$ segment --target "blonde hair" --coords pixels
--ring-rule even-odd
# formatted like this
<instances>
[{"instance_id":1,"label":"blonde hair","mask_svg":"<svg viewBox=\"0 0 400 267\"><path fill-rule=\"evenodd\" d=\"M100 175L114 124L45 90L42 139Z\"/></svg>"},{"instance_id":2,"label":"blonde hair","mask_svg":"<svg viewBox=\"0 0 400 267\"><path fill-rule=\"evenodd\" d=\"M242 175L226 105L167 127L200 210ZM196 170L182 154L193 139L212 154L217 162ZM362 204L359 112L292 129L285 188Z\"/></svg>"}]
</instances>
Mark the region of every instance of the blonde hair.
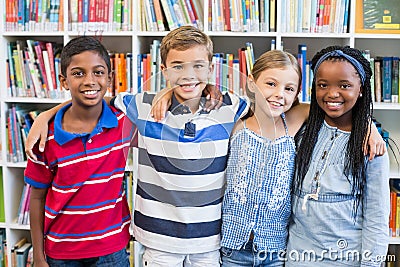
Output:
<instances>
[{"instance_id":1,"label":"blonde hair","mask_svg":"<svg viewBox=\"0 0 400 267\"><path fill-rule=\"evenodd\" d=\"M173 49L180 51L183 51L198 45L205 46L207 50L208 54L209 61L211 62L213 55L213 44L209 36L200 30L195 27L191 26L182 26L168 33L162 40L160 46L160 51L161 61L165 66L167 56L170 50Z\"/></svg>"},{"instance_id":2,"label":"blonde hair","mask_svg":"<svg viewBox=\"0 0 400 267\"><path fill-rule=\"evenodd\" d=\"M287 52L279 50L271 50L264 53L255 61L251 74L255 83L263 71L270 69L279 69L283 68L292 67L296 72L298 76L298 86L297 93L299 93L302 80L301 68L296 58L291 54ZM244 118L248 118L254 115L255 101L255 93L251 91L246 84L246 94L250 100L251 107L248 113ZM296 97L294 103L293 101L292 107L299 104L298 98Z\"/></svg>"},{"instance_id":3,"label":"blonde hair","mask_svg":"<svg viewBox=\"0 0 400 267\"><path fill-rule=\"evenodd\" d=\"M302 76L301 69L296 58L291 54L287 52L279 50L271 50L264 53L256 60L251 73L255 81L257 80L262 72L269 69L284 68L292 66L298 75L299 79L298 81L299 89L302 82Z\"/></svg>"}]
</instances>

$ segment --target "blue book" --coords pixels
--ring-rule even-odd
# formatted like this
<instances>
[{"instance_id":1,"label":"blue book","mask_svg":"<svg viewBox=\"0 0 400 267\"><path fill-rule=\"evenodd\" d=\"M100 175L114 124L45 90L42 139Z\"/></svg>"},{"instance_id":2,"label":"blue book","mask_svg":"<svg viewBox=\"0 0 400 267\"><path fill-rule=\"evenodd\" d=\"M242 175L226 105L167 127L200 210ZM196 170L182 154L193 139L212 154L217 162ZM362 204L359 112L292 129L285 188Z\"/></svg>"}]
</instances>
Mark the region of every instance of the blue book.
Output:
<instances>
[{"instance_id":1,"label":"blue book","mask_svg":"<svg viewBox=\"0 0 400 267\"><path fill-rule=\"evenodd\" d=\"M383 57L382 66L382 86L383 102L391 102L392 94L392 57Z\"/></svg>"},{"instance_id":2,"label":"blue book","mask_svg":"<svg viewBox=\"0 0 400 267\"><path fill-rule=\"evenodd\" d=\"M142 92L142 81L141 83L142 77L142 64L143 54L138 54L137 59L137 91L138 93Z\"/></svg>"},{"instance_id":3,"label":"blue book","mask_svg":"<svg viewBox=\"0 0 400 267\"><path fill-rule=\"evenodd\" d=\"M307 57L306 59L307 53L307 46L304 44L299 44L298 47L298 61L301 68L302 74L301 94L301 98L300 101L305 102L307 101L307 90L308 92L307 83L307 76L306 71Z\"/></svg>"}]
</instances>

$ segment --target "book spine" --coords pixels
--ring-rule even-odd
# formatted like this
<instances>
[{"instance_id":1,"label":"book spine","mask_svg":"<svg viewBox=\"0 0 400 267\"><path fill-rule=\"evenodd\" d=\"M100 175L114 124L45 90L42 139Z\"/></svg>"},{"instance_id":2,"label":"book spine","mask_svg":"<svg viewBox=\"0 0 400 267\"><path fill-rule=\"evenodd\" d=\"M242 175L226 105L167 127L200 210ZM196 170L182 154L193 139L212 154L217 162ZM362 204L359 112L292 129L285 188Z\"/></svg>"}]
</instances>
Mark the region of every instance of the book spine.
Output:
<instances>
[{"instance_id":1,"label":"book spine","mask_svg":"<svg viewBox=\"0 0 400 267\"><path fill-rule=\"evenodd\" d=\"M392 96L391 89L391 85L392 73L391 75L392 69L392 58L390 57L385 57L383 58L382 75L382 88L383 98L383 102L391 102L391 94Z\"/></svg>"},{"instance_id":2,"label":"book spine","mask_svg":"<svg viewBox=\"0 0 400 267\"><path fill-rule=\"evenodd\" d=\"M392 87L391 102L394 103L398 103L399 101L399 57L393 57L392 66Z\"/></svg>"}]
</instances>

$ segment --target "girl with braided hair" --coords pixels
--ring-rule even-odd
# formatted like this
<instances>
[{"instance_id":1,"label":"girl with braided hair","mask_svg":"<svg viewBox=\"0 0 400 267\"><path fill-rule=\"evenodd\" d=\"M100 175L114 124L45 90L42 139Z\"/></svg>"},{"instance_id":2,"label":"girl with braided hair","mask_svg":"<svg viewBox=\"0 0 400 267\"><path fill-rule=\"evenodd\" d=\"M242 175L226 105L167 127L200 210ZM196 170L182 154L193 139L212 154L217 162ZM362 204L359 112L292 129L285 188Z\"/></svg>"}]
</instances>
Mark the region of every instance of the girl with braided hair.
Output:
<instances>
[{"instance_id":1,"label":"girl with braided hair","mask_svg":"<svg viewBox=\"0 0 400 267\"><path fill-rule=\"evenodd\" d=\"M371 123L372 103L370 81L372 73L369 63L359 50L350 47L332 46L319 51L312 59L312 69L314 74L308 123L300 136L296 159L292 199L292 219L289 226L289 235L286 266L312 266L318 262L316 266L380 266L388 247L388 223L390 206L389 195L389 161L387 153L370 161L363 153L363 145L369 136L368 129Z\"/></svg>"}]
</instances>

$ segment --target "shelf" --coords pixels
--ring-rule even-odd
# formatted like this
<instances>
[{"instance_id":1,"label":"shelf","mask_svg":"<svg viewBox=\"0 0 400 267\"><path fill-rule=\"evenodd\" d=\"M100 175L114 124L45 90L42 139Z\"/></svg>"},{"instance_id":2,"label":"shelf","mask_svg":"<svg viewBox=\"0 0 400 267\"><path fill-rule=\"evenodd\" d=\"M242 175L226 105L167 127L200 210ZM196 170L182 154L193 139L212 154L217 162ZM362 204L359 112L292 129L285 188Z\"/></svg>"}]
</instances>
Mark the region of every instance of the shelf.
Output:
<instances>
[{"instance_id":1,"label":"shelf","mask_svg":"<svg viewBox=\"0 0 400 267\"><path fill-rule=\"evenodd\" d=\"M7 162L6 161L5 166L9 167L18 168L26 168L27 162L25 161L23 162L15 162L17 163Z\"/></svg>"},{"instance_id":2,"label":"shelf","mask_svg":"<svg viewBox=\"0 0 400 267\"><path fill-rule=\"evenodd\" d=\"M223 32L213 31L210 31L206 32L209 36L214 37L218 36L219 37L225 37L223 36L230 37L239 37L237 36L244 37L273 37L277 36L277 33L275 32L232 32L228 31Z\"/></svg>"},{"instance_id":3,"label":"shelf","mask_svg":"<svg viewBox=\"0 0 400 267\"><path fill-rule=\"evenodd\" d=\"M3 37L43 37L63 37L65 33L61 32L46 32L40 31L36 32L32 31L6 31L2 33Z\"/></svg>"},{"instance_id":4,"label":"shelf","mask_svg":"<svg viewBox=\"0 0 400 267\"><path fill-rule=\"evenodd\" d=\"M347 33L338 34L332 33L281 33L282 38L283 37L288 37L303 38L307 37L306 38L312 37L310 38L321 38L340 39L347 39L351 37L351 34Z\"/></svg>"},{"instance_id":5,"label":"shelf","mask_svg":"<svg viewBox=\"0 0 400 267\"><path fill-rule=\"evenodd\" d=\"M23 225L15 223L12 223L9 225L10 229L21 230L30 230L30 225Z\"/></svg>"},{"instance_id":6,"label":"shelf","mask_svg":"<svg viewBox=\"0 0 400 267\"><path fill-rule=\"evenodd\" d=\"M354 36L354 38L363 39L400 39L400 34L365 34L355 33Z\"/></svg>"},{"instance_id":7,"label":"shelf","mask_svg":"<svg viewBox=\"0 0 400 267\"><path fill-rule=\"evenodd\" d=\"M90 36L112 36L110 37L126 36L131 37L135 35L132 31L111 31L93 30L89 30L87 31L69 31L66 33L70 36L79 36L84 34Z\"/></svg>"},{"instance_id":8,"label":"shelf","mask_svg":"<svg viewBox=\"0 0 400 267\"><path fill-rule=\"evenodd\" d=\"M400 103L384 103L374 102L373 104L374 110L400 110Z\"/></svg>"},{"instance_id":9,"label":"shelf","mask_svg":"<svg viewBox=\"0 0 400 267\"><path fill-rule=\"evenodd\" d=\"M7 103L49 103L49 104L53 103L58 104L58 103L62 103L70 99L71 98L54 99L48 98L44 98L26 97L8 97L3 99L3 101Z\"/></svg>"}]
</instances>

